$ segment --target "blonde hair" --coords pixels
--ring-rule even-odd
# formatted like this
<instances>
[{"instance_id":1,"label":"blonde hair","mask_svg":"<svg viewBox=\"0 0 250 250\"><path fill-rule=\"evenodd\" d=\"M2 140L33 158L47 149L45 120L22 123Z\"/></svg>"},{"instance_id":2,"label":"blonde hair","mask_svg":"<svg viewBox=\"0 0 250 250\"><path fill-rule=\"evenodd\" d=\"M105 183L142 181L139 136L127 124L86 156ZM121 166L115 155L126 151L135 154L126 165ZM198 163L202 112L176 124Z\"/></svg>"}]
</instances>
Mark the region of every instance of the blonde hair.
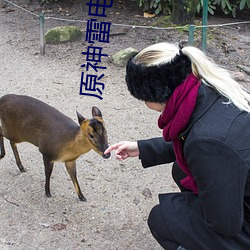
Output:
<instances>
[{"instance_id":1,"label":"blonde hair","mask_svg":"<svg viewBox=\"0 0 250 250\"><path fill-rule=\"evenodd\" d=\"M141 64L146 66L150 66L162 64L170 62L176 55L182 53L190 59L192 66L192 71L195 76L202 80L204 84L217 90L221 95L225 96L229 100L225 104L233 103L238 109L243 110L250 113L250 94L237 82L232 78L229 72L216 64L201 51L197 48L190 46L185 47L180 50L177 44L162 43L158 43L150 46L144 49L139 53L135 56L134 61L137 64Z\"/></svg>"}]
</instances>

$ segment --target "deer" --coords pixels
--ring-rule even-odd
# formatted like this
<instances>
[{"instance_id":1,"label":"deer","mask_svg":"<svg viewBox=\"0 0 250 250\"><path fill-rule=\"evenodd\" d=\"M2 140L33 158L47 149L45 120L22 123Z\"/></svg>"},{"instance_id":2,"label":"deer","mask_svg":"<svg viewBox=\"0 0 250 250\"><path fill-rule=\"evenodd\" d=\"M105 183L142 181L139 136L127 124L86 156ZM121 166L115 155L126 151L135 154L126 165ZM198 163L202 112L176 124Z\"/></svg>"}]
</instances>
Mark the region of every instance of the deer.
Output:
<instances>
[{"instance_id":1,"label":"deer","mask_svg":"<svg viewBox=\"0 0 250 250\"><path fill-rule=\"evenodd\" d=\"M22 173L26 171L21 162L17 148L17 144L23 142L31 143L37 147L42 155L45 171L45 193L47 197L51 197L50 186L50 178L53 170L54 162L64 162L68 173L74 185L77 195L81 201L87 201L82 193L77 179L76 168L76 160L82 155L88 152L92 149L105 159L110 158L110 153L104 155L104 151L108 148L108 140L107 133L101 111L95 106L92 107L92 119L84 118L80 113L76 111L79 125L70 118L46 103L32 97L24 95L8 94L0 97L0 120L1 124L0 129L0 160L5 156L4 138L8 139L12 148L17 166Z\"/></svg>"}]
</instances>

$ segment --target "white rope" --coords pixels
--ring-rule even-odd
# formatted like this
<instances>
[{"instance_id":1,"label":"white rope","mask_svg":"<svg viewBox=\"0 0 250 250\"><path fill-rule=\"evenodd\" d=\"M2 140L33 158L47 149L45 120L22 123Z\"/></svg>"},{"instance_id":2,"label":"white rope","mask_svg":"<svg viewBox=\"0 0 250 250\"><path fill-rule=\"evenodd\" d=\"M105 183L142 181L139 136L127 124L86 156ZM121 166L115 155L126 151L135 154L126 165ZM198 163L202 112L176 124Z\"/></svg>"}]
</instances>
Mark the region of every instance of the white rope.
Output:
<instances>
[{"instance_id":1,"label":"white rope","mask_svg":"<svg viewBox=\"0 0 250 250\"><path fill-rule=\"evenodd\" d=\"M77 20L69 19L65 19L61 18L53 17L48 16L47 18L46 16L43 18L50 20L48 19L54 20L63 21L74 22L78 22L87 23L87 21L83 20Z\"/></svg>"},{"instance_id":2,"label":"white rope","mask_svg":"<svg viewBox=\"0 0 250 250\"><path fill-rule=\"evenodd\" d=\"M124 24L120 24L112 23L112 27L113 26L130 27L134 29L135 28L153 29L158 30L163 30L180 29L189 28L189 25L173 27L164 28L164 27L145 26L135 25ZM198 26L194 25L195 28L201 28L208 27L206 28L213 27L217 27L230 26L235 25L246 24L250 23L250 21L242 21L244 22L239 22L220 24L204 25ZM53 17L47 16L49 17L43 17L46 19L61 21L72 22L76 22L87 23L87 21L85 20L78 20L68 19ZM37 17L39 17L39 15L23 8L7 0L3 0L6 2L16 7L33 15Z\"/></svg>"},{"instance_id":3,"label":"white rope","mask_svg":"<svg viewBox=\"0 0 250 250\"><path fill-rule=\"evenodd\" d=\"M6 2L18 8L31 14L37 17L39 17L39 15L32 12L23 8L22 7L15 4L7 0L3 0Z\"/></svg>"},{"instance_id":4,"label":"white rope","mask_svg":"<svg viewBox=\"0 0 250 250\"><path fill-rule=\"evenodd\" d=\"M196 28L209 27L218 27L229 26L234 25L245 24L250 23L250 21L243 21L241 22L228 23L222 24L215 24L211 25L199 26L195 26Z\"/></svg>"}]
</instances>

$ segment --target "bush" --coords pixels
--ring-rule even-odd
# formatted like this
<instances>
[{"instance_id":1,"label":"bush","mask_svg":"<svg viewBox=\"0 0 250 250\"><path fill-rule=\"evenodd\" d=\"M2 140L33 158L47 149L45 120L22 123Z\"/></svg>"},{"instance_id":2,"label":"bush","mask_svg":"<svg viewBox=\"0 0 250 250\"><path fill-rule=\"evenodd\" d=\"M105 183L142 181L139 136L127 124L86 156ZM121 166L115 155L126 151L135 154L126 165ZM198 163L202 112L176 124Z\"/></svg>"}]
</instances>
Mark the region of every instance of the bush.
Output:
<instances>
[{"instance_id":1,"label":"bush","mask_svg":"<svg viewBox=\"0 0 250 250\"><path fill-rule=\"evenodd\" d=\"M215 11L218 6L220 7L224 14L231 14L235 19L237 10L241 11L246 8L250 9L250 0L208 0L208 10L210 14L214 15ZM154 11L155 14L159 14L162 13L166 15L171 13L173 0L136 0L139 6L144 8L146 12L147 11ZM199 2L197 6L197 13L200 13L202 9L203 3L204 0L199 0ZM194 0L190 0L188 1L192 1Z\"/></svg>"},{"instance_id":2,"label":"bush","mask_svg":"<svg viewBox=\"0 0 250 250\"><path fill-rule=\"evenodd\" d=\"M250 0L242 0L238 1L234 0L214 0L213 4L216 5L220 6L222 10L225 14L230 14L230 12L235 19L236 16L236 12L239 8L240 11L246 8L250 9Z\"/></svg>"},{"instance_id":3,"label":"bush","mask_svg":"<svg viewBox=\"0 0 250 250\"><path fill-rule=\"evenodd\" d=\"M161 13L167 15L171 14L172 5L171 4L171 0L136 0L139 6L139 7L143 7L145 10L146 11L150 11L157 15Z\"/></svg>"}]
</instances>

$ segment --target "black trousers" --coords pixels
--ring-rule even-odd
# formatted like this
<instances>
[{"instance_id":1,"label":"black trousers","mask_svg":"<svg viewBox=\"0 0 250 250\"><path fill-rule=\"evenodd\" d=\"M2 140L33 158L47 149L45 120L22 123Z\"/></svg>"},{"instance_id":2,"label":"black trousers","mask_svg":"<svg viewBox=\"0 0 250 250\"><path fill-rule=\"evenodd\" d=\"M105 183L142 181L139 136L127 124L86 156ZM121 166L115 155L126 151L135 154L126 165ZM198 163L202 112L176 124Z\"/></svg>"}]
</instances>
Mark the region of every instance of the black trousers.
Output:
<instances>
[{"instance_id":1,"label":"black trousers","mask_svg":"<svg viewBox=\"0 0 250 250\"><path fill-rule=\"evenodd\" d=\"M163 248L169 250L176 250L180 245L175 239L173 235L171 235L170 231L167 226L161 213L160 209L160 205L159 204L154 207L153 208L150 213L148 219L148 225L152 234L154 237ZM172 170L172 175L174 180L182 192L189 191L183 187L180 183L180 179L181 180L186 177L185 173L181 170L176 161L173 165Z\"/></svg>"},{"instance_id":2,"label":"black trousers","mask_svg":"<svg viewBox=\"0 0 250 250\"><path fill-rule=\"evenodd\" d=\"M180 193L176 193L162 194L159 196L160 204L154 207L151 211L148 220L149 227L153 235L158 242L164 249L175 250L180 246L184 247L189 250L250 250L250 225L249 221L246 217L243 222L242 228L236 235L229 237L221 234L212 229L208 226L203 213L199 199L190 191L182 187L180 183L181 179L185 178L185 174L175 162L172 169L173 179L179 187L181 191ZM244 212L249 214L248 210ZM246 206L245 209L250 209ZM246 201L243 202L246 205Z\"/></svg>"}]
</instances>

